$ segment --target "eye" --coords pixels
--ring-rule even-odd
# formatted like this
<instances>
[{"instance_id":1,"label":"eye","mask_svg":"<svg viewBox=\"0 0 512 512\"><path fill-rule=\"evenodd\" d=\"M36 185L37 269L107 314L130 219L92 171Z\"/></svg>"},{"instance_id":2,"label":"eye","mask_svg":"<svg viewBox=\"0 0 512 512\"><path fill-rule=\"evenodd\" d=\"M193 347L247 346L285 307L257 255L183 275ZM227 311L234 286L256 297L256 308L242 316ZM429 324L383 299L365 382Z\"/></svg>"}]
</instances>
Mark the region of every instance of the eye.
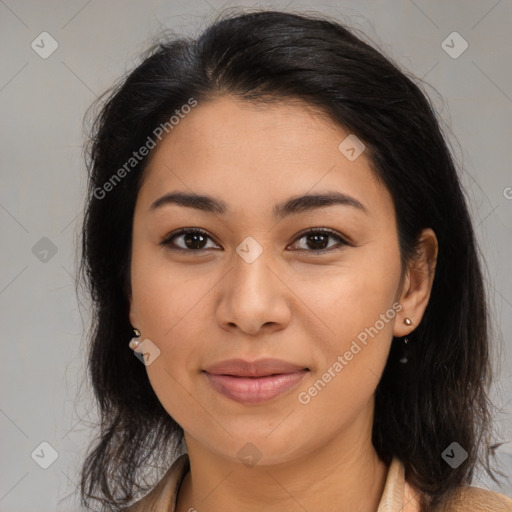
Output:
<instances>
[{"instance_id":1,"label":"eye","mask_svg":"<svg viewBox=\"0 0 512 512\"><path fill-rule=\"evenodd\" d=\"M159 244L172 250L188 252L200 252L217 247L208 247L208 240L212 239L207 232L198 228L183 228L177 232L172 233L164 238ZM300 248L297 250L309 252L315 254L321 254L340 249L344 246L352 246L354 245L332 230L325 228L320 229L316 228L302 233L296 240L300 241L305 239L306 248ZM329 245L329 238L335 239L339 242L333 245Z\"/></svg>"},{"instance_id":2,"label":"eye","mask_svg":"<svg viewBox=\"0 0 512 512\"><path fill-rule=\"evenodd\" d=\"M300 235L297 241L305 240L306 248L298 248L301 250L314 253L315 254L320 254L340 249L344 246L354 246L352 244L335 232L329 229L323 228L321 229L312 229ZM329 245L329 238L338 240L338 244ZM308 250L308 246L311 250Z\"/></svg>"},{"instance_id":3,"label":"eye","mask_svg":"<svg viewBox=\"0 0 512 512\"><path fill-rule=\"evenodd\" d=\"M207 232L201 229L195 228L184 228L175 233L169 235L159 244L174 250L179 250L189 252L198 252L213 248L206 246L207 239L211 239ZM175 240L181 240L178 245Z\"/></svg>"}]
</instances>

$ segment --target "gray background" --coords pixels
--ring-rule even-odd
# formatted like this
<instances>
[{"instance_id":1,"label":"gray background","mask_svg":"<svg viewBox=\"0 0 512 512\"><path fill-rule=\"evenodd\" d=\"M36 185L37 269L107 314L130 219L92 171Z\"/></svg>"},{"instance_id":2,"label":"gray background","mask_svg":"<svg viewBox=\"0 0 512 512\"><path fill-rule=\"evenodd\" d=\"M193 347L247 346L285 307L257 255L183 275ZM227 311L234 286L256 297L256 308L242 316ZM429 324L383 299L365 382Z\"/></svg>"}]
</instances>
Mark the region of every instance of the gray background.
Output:
<instances>
[{"instance_id":1,"label":"gray background","mask_svg":"<svg viewBox=\"0 0 512 512\"><path fill-rule=\"evenodd\" d=\"M0 232L2 252L0 272L0 302L3 355L1 362L0 427L1 458L0 512L79 510L74 492L78 478L78 468L91 435L90 424L96 419L88 384L83 382L85 363L83 324L75 293L75 250L85 187L82 121L85 110L97 96L137 63L137 56L160 29L169 27L179 33L196 35L222 7L242 5L211 0L150 1L118 0L103 3L97 0L49 1L0 0L1 76L0 80L1 144ZM512 408L512 269L512 175L510 171L512 124L512 2L508 0L413 0L309 2L289 1L245 5L327 13L359 29L406 70L430 83L426 89L438 108L460 165L477 233L487 265L486 280L492 304L495 333L494 351L500 377L492 391L495 402L502 410L497 419L501 439L512 439L510 415ZM499 488L478 474L473 483L512 495L512 443L501 446L497 456L509 479ZM456 30L470 46L456 59L444 50L441 43ZM45 30L58 42L58 49L44 60L30 45L34 40L41 52L51 48L49 38L41 42ZM48 442L59 454L46 470L38 464L51 462L51 451L39 443ZM462 41L447 39L452 53L460 50ZM86 309L83 320L89 322Z\"/></svg>"}]
</instances>

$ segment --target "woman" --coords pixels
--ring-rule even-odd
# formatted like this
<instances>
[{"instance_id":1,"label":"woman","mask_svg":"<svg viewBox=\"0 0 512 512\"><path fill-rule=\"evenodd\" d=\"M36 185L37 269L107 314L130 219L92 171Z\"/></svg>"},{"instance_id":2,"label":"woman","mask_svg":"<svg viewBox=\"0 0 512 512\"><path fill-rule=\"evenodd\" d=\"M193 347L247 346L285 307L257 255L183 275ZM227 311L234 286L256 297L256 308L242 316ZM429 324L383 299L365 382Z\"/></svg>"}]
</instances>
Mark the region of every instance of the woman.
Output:
<instances>
[{"instance_id":1,"label":"woman","mask_svg":"<svg viewBox=\"0 0 512 512\"><path fill-rule=\"evenodd\" d=\"M128 506L129 511L307 510L342 511L512 510L512 499L468 485L478 460L489 469L490 409L486 393L490 380L486 302L473 229L455 167L431 106L419 87L391 62L344 27L325 18L273 12L256 12L220 18L196 40L169 40L152 49L141 64L113 90L96 119L89 156L89 194L83 231L83 273L95 305L89 364L92 381L101 412L101 434L83 465L81 492L84 506L100 500L106 511ZM154 466L161 472L147 484L147 471Z\"/></svg>"}]
</instances>

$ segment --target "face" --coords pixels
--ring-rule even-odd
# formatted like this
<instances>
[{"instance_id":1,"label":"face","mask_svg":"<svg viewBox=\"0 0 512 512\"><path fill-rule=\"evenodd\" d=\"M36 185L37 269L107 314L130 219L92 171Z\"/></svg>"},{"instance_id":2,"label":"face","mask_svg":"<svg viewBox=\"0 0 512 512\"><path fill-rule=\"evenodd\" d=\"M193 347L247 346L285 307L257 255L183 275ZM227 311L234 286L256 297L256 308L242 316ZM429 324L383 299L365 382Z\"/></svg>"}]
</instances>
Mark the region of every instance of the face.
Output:
<instances>
[{"instance_id":1,"label":"face","mask_svg":"<svg viewBox=\"0 0 512 512\"><path fill-rule=\"evenodd\" d=\"M140 190L134 214L131 274L130 321L160 352L146 368L153 388L164 408L182 427L188 437L212 452L239 459L241 449L257 451L263 462L276 463L307 455L310 450L326 445L358 423L371 425L373 396L387 358L393 335L403 335L396 326L403 320L402 273L394 209L390 194L376 178L365 153L349 160L338 146L350 134L303 105L293 103L256 107L228 97L197 105L155 149ZM234 357L249 363L271 357L282 361L275 366L211 367ZM210 197L194 202L182 196L191 194ZM303 196L326 196L315 200Z\"/></svg>"}]
</instances>

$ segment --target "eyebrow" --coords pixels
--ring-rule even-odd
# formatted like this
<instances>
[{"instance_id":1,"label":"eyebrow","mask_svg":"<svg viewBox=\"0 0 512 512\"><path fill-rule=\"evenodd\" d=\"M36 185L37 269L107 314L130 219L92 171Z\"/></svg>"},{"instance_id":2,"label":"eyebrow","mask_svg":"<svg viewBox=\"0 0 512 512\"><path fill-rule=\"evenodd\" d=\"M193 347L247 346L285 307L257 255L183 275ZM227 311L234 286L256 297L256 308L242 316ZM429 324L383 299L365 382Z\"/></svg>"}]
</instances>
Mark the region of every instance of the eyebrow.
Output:
<instances>
[{"instance_id":1,"label":"eyebrow","mask_svg":"<svg viewBox=\"0 0 512 512\"><path fill-rule=\"evenodd\" d=\"M327 207L334 205L343 205L352 207L367 214L367 210L361 202L350 196L336 191L316 194L308 194L291 198L284 202L275 205L273 209L273 214L275 218L280 219L295 214L301 213L315 209ZM210 196L192 193L174 192L169 192L152 203L149 209L153 211L166 205L172 204L195 209L225 216L229 214L230 210L225 202Z\"/></svg>"}]
</instances>

